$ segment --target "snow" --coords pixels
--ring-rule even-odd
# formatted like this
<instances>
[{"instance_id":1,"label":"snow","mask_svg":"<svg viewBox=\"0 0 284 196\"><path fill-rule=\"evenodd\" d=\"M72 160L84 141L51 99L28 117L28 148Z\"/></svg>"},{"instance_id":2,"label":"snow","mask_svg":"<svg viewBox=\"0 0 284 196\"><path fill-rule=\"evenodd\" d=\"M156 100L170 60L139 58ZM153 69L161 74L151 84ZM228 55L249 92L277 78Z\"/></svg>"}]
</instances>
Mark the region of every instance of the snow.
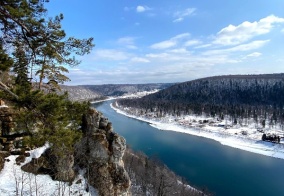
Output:
<instances>
[{"instance_id":1,"label":"snow","mask_svg":"<svg viewBox=\"0 0 284 196\"><path fill-rule=\"evenodd\" d=\"M115 106L114 106L112 102L111 106L116 112L132 118L147 122L152 126L160 130L180 132L201 137L212 139L219 142L223 145L229 146L235 148L263 155L277 158L284 159L284 142L281 140L279 144L270 142L262 141L261 138L263 133L258 131L257 130L256 126L253 122L248 126L242 126L238 125L234 126L226 126L227 123L226 120L216 122L211 118L206 118L202 116L198 116L190 115L178 117L168 116L162 118L148 117L152 115L142 116L138 116L129 114L130 108L123 108ZM265 133L273 133L282 134L283 137L283 131L280 130L280 128L271 128L269 129L265 129ZM210 123L199 123L204 120L212 121Z\"/></svg>"},{"instance_id":2,"label":"snow","mask_svg":"<svg viewBox=\"0 0 284 196\"><path fill-rule=\"evenodd\" d=\"M44 146L30 151L30 157L27 157L25 162L20 165L17 165L16 162L17 155L12 155L6 158L6 161L3 169L0 173L0 190L1 196L9 196L20 195L27 196L38 195L42 196L59 195L71 195L94 196L98 195L95 189L88 185L84 177L84 172L85 171L81 170L73 182L71 186L67 183L52 180L49 175L36 175L22 171L20 167L28 162L33 158L37 158L50 146L47 144ZM86 192L87 185L89 188L89 192ZM80 181L80 183L75 183Z\"/></svg>"}]
</instances>

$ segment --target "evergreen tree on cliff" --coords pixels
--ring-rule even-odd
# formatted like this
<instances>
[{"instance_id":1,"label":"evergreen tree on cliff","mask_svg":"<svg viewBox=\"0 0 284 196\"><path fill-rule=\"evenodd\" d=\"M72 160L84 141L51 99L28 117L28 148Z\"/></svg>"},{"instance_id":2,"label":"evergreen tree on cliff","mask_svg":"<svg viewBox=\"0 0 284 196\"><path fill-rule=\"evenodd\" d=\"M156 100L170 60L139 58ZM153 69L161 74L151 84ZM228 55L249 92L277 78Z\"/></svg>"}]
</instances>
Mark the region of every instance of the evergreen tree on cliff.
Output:
<instances>
[{"instance_id":1,"label":"evergreen tree on cliff","mask_svg":"<svg viewBox=\"0 0 284 196\"><path fill-rule=\"evenodd\" d=\"M76 103L68 101L67 94L61 95L56 94L54 90L70 79L64 74L68 72L68 67L72 67L81 63L74 57L77 55L84 55L89 53L93 46L93 38L83 39L78 39L74 37L67 37L65 31L61 28L62 14L57 15L53 18L47 17L47 11L44 6L49 0L0 0L0 27L1 31L0 44L0 98L4 99L14 106L17 111L17 120L18 130L29 133L28 141L40 146L47 141L51 143L54 149L63 148L71 151L74 143L80 136L78 129L81 122L81 116L88 108L88 103Z\"/></svg>"}]
</instances>

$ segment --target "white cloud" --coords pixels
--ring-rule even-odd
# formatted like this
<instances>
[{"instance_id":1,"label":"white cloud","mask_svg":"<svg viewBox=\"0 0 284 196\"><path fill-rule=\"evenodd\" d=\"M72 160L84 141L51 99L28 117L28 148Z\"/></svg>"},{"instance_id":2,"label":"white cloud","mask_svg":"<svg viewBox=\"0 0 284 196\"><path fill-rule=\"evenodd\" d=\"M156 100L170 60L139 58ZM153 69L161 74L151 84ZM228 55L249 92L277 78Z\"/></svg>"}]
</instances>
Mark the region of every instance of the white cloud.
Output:
<instances>
[{"instance_id":1,"label":"white cloud","mask_svg":"<svg viewBox=\"0 0 284 196\"><path fill-rule=\"evenodd\" d=\"M151 46L152 49L167 49L177 45L177 42L174 40L167 40L165 41L161 41L163 42L156 43L152 45Z\"/></svg>"},{"instance_id":2,"label":"white cloud","mask_svg":"<svg viewBox=\"0 0 284 196\"><path fill-rule=\"evenodd\" d=\"M194 14L196 10L196 8L188 8L182 11L178 11L174 13L174 18L176 18L172 21L175 22L179 22L183 21L185 17L190 16Z\"/></svg>"},{"instance_id":3,"label":"white cloud","mask_svg":"<svg viewBox=\"0 0 284 196\"><path fill-rule=\"evenodd\" d=\"M181 39L189 37L191 35L188 33L183 33L181 34L174 36L176 37L170 38L176 40L178 39Z\"/></svg>"},{"instance_id":4,"label":"white cloud","mask_svg":"<svg viewBox=\"0 0 284 196\"><path fill-rule=\"evenodd\" d=\"M136 11L138 12L142 12L146 11L146 8L143 6L137 6Z\"/></svg>"},{"instance_id":5,"label":"white cloud","mask_svg":"<svg viewBox=\"0 0 284 196\"><path fill-rule=\"evenodd\" d=\"M213 50L209 50L203 53L205 55L211 55L226 54L234 52L242 52L247 51L254 50L258 49L262 47L271 40L257 40L246 44L242 44L234 47L223 49Z\"/></svg>"},{"instance_id":6,"label":"white cloud","mask_svg":"<svg viewBox=\"0 0 284 196\"><path fill-rule=\"evenodd\" d=\"M214 44L223 45L235 45L243 43L255 37L256 36L269 33L272 29L277 23L284 23L284 18L280 18L273 15L271 15L258 21L252 22L250 22L246 21L239 25L238 26L230 25L224 28L220 31L218 32L216 37L214 41L213 42Z\"/></svg>"},{"instance_id":7,"label":"white cloud","mask_svg":"<svg viewBox=\"0 0 284 196\"><path fill-rule=\"evenodd\" d=\"M125 44L130 45L131 43L131 46L134 42L135 38L133 37L129 37L128 36L120 38L116 41L120 44Z\"/></svg>"},{"instance_id":8,"label":"white cloud","mask_svg":"<svg viewBox=\"0 0 284 196\"><path fill-rule=\"evenodd\" d=\"M144 6L140 5L136 7L136 11L139 13L140 13L150 10L150 8L146 6Z\"/></svg>"},{"instance_id":9,"label":"white cloud","mask_svg":"<svg viewBox=\"0 0 284 196\"><path fill-rule=\"evenodd\" d=\"M159 54L155 53L149 53L151 54L146 54L146 57L151 58L158 58L159 60L159 58L163 59L169 55L166 53L157 53Z\"/></svg>"},{"instance_id":10,"label":"white cloud","mask_svg":"<svg viewBox=\"0 0 284 196\"><path fill-rule=\"evenodd\" d=\"M137 46L135 46L135 39L136 39L135 37L131 37L127 36L128 37L123 37L118 39L117 42L119 44L129 49L137 49Z\"/></svg>"},{"instance_id":11,"label":"white cloud","mask_svg":"<svg viewBox=\"0 0 284 196\"><path fill-rule=\"evenodd\" d=\"M169 50L169 52L174 53L181 54L185 54L189 52L184 48L179 48L175 49Z\"/></svg>"},{"instance_id":12,"label":"white cloud","mask_svg":"<svg viewBox=\"0 0 284 196\"><path fill-rule=\"evenodd\" d=\"M176 46L180 40L184 39L190 36L190 34L188 33L182 33L184 34L180 34L173 37L168 40L163 41L158 43L156 43L150 46L153 49L166 49Z\"/></svg>"},{"instance_id":13,"label":"white cloud","mask_svg":"<svg viewBox=\"0 0 284 196\"><path fill-rule=\"evenodd\" d=\"M245 51L254 50L262 47L271 40L255 40L257 41L253 41L247 44L244 44L236 46L232 48L228 49L227 50L231 52L240 51Z\"/></svg>"},{"instance_id":14,"label":"white cloud","mask_svg":"<svg viewBox=\"0 0 284 196\"><path fill-rule=\"evenodd\" d=\"M263 54L258 52L254 52L246 56L249 57L258 57L262 55Z\"/></svg>"},{"instance_id":15,"label":"white cloud","mask_svg":"<svg viewBox=\"0 0 284 196\"><path fill-rule=\"evenodd\" d=\"M283 33L284 33L284 28L280 31Z\"/></svg>"},{"instance_id":16,"label":"white cloud","mask_svg":"<svg viewBox=\"0 0 284 196\"><path fill-rule=\"evenodd\" d=\"M204 45L196 46L195 49L197 49L208 48L212 46L212 44L202 44Z\"/></svg>"},{"instance_id":17,"label":"white cloud","mask_svg":"<svg viewBox=\"0 0 284 196\"><path fill-rule=\"evenodd\" d=\"M110 60L118 61L121 60L127 60L129 58L129 54L122 51L117 50L113 49L99 49L101 50L96 50L95 49L93 58L95 59Z\"/></svg>"},{"instance_id":18,"label":"white cloud","mask_svg":"<svg viewBox=\"0 0 284 196\"><path fill-rule=\"evenodd\" d=\"M130 60L133 62L142 63L149 63L150 61L148 59L139 57L134 57Z\"/></svg>"},{"instance_id":19,"label":"white cloud","mask_svg":"<svg viewBox=\"0 0 284 196\"><path fill-rule=\"evenodd\" d=\"M200 40L195 39L193 40L189 40L185 42L184 46L188 47L189 46L198 45L202 43Z\"/></svg>"},{"instance_id":20,"label":"white cloud","mask_svg":"<svg viewBox=\"0 0 284 196\"><path fill-rule=\"evenodd\" d=\"M175 22L180 22L184 20L185 19L181 17L179 18L178 18L172 21Z\"/></svg>"}]
</instances>

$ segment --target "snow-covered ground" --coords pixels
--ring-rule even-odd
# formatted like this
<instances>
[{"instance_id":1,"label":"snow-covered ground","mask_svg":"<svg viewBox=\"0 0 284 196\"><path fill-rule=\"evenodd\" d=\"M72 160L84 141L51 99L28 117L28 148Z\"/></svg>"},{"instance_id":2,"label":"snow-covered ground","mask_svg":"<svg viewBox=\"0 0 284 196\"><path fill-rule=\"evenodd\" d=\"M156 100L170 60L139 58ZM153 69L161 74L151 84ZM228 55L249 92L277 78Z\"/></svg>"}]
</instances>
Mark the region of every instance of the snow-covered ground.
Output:
<instances>
[{"instance_id":1,"label":"snow-covered ground","mask_svg":"<svg viewBox=\"0 0 284 196\"><path fill-rule=\"evenodd\" d=\"M110 106L117 112L126 116L137 119L147 122L152 126L156 128L161 130L172 131L180 132L193 135L207 138L215 140L221 143L221 144L247 151L277 158L284 159L284 142L282 139L279 144L270 142L263 141L261 140L263 132L267 134L273 134L280 135L282 138L284 132L278 127L274 128L272 127L264 129L257 128L254 122L249 123L249 126L243 126L237 125L231 126L231 123L226 122L226 120L218 121L216 119L199 116L190 115L177 117L168 116L161 118L157 118L150 115L138 116L131 114L130 108L123 108L118 106L116 102Z\"/></svg>"},{"instance_id":2,"label":"snow-covered ground","mask_svg":"<svg viewBox=\"0 0 284 196\"><path fill-rule=\"evenodd\" d=\"M28 162L33 158L37 158L44 152L48 145L43 146L43 147L30 151L30 157L27 157L25 162L20 165L16 164L17 155L12 155L6 158L6 161L3 169L0 173L0 196L14 196L18 195L29 196L60 196L71 195L94 196L98 195L96 191L89 185L89 192L86 192L87 183L83 175L84 171L81 171L73 182L71 186L67 183L52 180L49 175L36 175L22 171L20 167Z\"/></svg>"}]
</instances>

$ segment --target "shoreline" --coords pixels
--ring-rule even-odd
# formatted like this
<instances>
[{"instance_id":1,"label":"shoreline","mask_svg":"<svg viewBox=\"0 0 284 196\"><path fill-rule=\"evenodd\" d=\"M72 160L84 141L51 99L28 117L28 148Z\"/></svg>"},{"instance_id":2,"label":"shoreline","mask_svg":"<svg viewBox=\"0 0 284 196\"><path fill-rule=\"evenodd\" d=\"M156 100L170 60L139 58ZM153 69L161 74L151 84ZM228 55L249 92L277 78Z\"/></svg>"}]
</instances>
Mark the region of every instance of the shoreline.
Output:
<instances>
[{"instance_id":1,"label":"shoreline","mask_svg":"<svg viewBox=\"0 0 284 196\"><path fill-rule=\"evenodd\" d=\"M167 131L171 131L183 133L192 135L205 138L214 140L218 142L223 145L258 154L276 158L284 159L284 146L282 142L282 144L278 144L270 142L254 139L241 137L239 136L231 135L224 133L220 133L220 131L216 131L203 128L195 127L187 127L170 122L161 122L161 120L157 120L149 119L129 114L114 106L112 102L110 105L112 109L113 109L118 113L128 117L143 121L149 123L149 125L160 130Z\"/></svg>"}]
</instances>

